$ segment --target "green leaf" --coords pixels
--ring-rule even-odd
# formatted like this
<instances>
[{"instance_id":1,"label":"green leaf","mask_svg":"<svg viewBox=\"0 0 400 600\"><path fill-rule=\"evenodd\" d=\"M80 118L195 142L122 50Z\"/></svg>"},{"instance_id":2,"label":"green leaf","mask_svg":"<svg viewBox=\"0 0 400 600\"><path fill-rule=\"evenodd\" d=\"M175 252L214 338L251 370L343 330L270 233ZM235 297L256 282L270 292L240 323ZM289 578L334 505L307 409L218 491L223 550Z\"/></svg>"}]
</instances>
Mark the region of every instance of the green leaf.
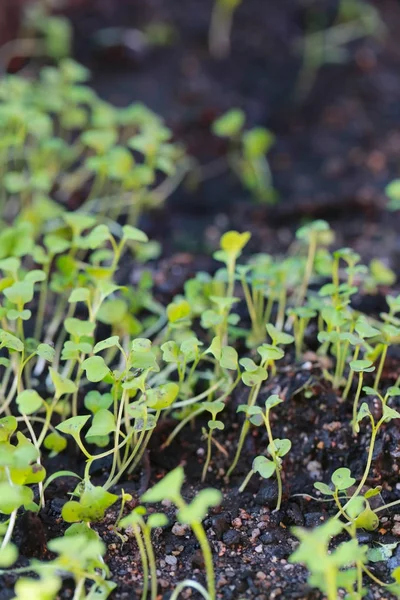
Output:
<instances>
[{"instance_id":1,"label":"green leaf","mask_svg":"<svg viewBox=\"0 0 400 600\"><path fill-rule=\"evenodd\" d=\"M18 407L20 413L29 415L35 412L41 408L44 402L40 395L35 390L31 389L26 389L17 396L16 400Z\"/></svg>"},{"instance_id":2,"label":"green leaf","mask_svg":"<svg viewBox=\"0 0 400 600\"><path fill-rule=\"evenodd\" d=\"M81 521L92 522L102 520L106 510L118 500L118 496L110 493L99 486L94 486L87 483L85 489L78 502L74 501L69 501L63 506L62 513L63 519L67 522L74 522Z\"/></svg>"},{"instance_id":3,"label":"green leaf","mask_svg":"<svg viewBox=\"0 0 400 600\"><path fill-rule=\"evenodd\" d=\"M379 525L379 518L371 508L368 504L365 509L357 516L355 523L357 528L362 528L368 531L374 531Z\"/></svg>"},{"instance_id":4,"label":"green leaf","mask_svg":"<svg viewBox=\"0 0 400 600\"><path fill-rule=\"evenodd\" d=\"M99 409L94 415L93 419L92 424L85 436L90 442L90 438L97 436L106 436L111 433L115 431L116 428L114 416L111 412L106 409Z\"/></svg>"},{"instance_id":5,"label":"green leaf","mask_svg":"<svg viewBox=\"0 0 400 600\"><path fill-rule=\"evenodd\" d=\"M251 236L250 232L246 232L240 233L236 231L228 231L221 237L220 244L222 249L229 257L236 258L240 254L242 250L249 240Z\"/></svg>"},{"instance_id":6,"label":"green leaf","mask_svg":"<svg viewBox=\"0 0 400 600\"><path fill-rule=\"evenodd\" d=\"M381 486L377 486L376 488L372 488L368 490L364 493L364 497L367 499L381 494L382 488Z\"/></svg>"},{"instance_id":7,"label":"green leaf","mask_svg":"<svg viewBox=\"0 0 400 600\"><path fill-rule=\"evenodd\" d=\"M267 361L274 361L282 359L284 356L284 352L281 348L268 344L263 344L257 348L257 352L260 354L263 363Z\"/></svg>"},{"instance_id":8,"label":"green leaf","mask_svg":"<svg viewBox=\"0 0 400 600\"><path fill-rule=\"evenodd\" d=\"M90 415L84 415L82 416L78 416L67 419L55 427L57 430L65 434L70 435L75 438L79 436L80 432L90 418Z\"/></svg>"},{"instance_id":9,"label":"green leaf","mask_svg":"<svg viewBox=\"0 0 400 600\"><path fill-rule=\"evenodd\" d=\"M308 224L299 228L296 232L296 237L299 239L309 241L312 235L316 235L330 231L329 225L326 221L322 220L316 220Z\"/></svg>"},{"instance_id":10,"label":"green leaf","mask_svg":"<svg viewBox=\"0 0 400 600\"><path fill-rule=\"evenodd\" d=\"M368 416L368 418L371 414L367 403L363 402L357 414L357 423L361 422L364 418Z\"/></svg>"},{"instance_id":11,"label":"green leaf","mask_svg":"<svg viewBox=\"0 0 400 600\"><path fill-rule=\"evenodd\" d=\"M6 417L0 418L0 442L8 442L11 437L16 430L18 425L17 419L13 416L8 416Z\"/></svg>"},{"instance_id":12,"label":"green leaf","mask_svg":"<svg viewBox=\"0 0 400 600\"><path fill-rule=\"evenodd\" d=\"M394 285L397 279L396 273L391 269L382 261L374 257L371 261L369 266L371 274L375 282L380 285L390 286Z\"/></svg>"},{"instance_id":13,"label":"green leaf","mask_svg":"<svg viewBox=\"0 0 400 600\"><path fill-rule=\"evenodd\" d=\"M291 335L281 331L274 326L274 325L270 323L266 325L267 331L273 341L273 345L281 344L285 345L290 344L294 342L294 337Z\"/></svg>"},{"instance_id":14,"label":"green leaf","mask_svg":"<svg viewBox=\"0 0 400 600\"><path fill-rule=\"evenodd\" d=\"M221 353L220 364L223 368L231 370L237 370L238 366L238 355L236 350L232 347L228 346L223 346Z\"/></svg>"},{"instance_id":15,"label":"green leaf","mask_svg":"<svg viewBox=\"0 0 400 600\"><path fill-rule=\"evenodd\" d=\"M132 367L139 369L149 369L158 370L158 367L156 359L152 349L151 341L145 338L138 338L132 341L131 348L131 363Z\"/></svg>"},{"instance_id":16,"label":"green leaf","mask_svg":"<svg viewBox=\"0 0 400 600\"><path fill-rule=\"evenodd\" d=\"M20 485L12 485L9 483L4 481L0 483L0 512L9 515L15 510L24 505L29 505L33 500L33 491L26 486Z\"/></svg>"},{"instance_id":17,"label":"green leaf","mask_svg":"<svg viewBox=\"0 0 400 600\"><path fill-rule=\"evenodd\" d=\"M84 302L88 302L90 298L90 292L88 288L80 287L79 288L75 288L71 293L68 300L69 303Z\"/></svg>"},{"instance_id":18,"label":"green leaf","mask_svg":"<svg viewBox=\"0 0 400 600\"><path fill-rule=\"evenodd\" d=\"M255 127L250 130L245 132L243 135L244 152L247 157L251 159L256 159L265 155L274 143L275 137L270 131L262 127Z\"/></svg>"},{"instance_id":19,"label":"green leaf","mask_svg":"<svg viewBox=\"0 0 400 600\"><path fill-rule=\"evenodd\" d=\"M398 546L398 542L388 544L383 544L379 543L376 547L370 548L369 547L367 557L370 562L376 562L387 561L393 554L394 549Z\"/></svg>"},{"instance_id":20,"label":"green leaf","mask_svg":"<svg viewBox=\"0 0 400 600\"><path fill-rule=\"evenodd\" d=\"M265 404L266 409L271 409L283 402L283 401L277 394L273 394L266 399Z\"/></svg>"},{"instance_id":21,"label":"green leaf","mask_svg":"<svg viewBox=\"0 0 400 600\"><path fill-rule=\"evenodd\" d=\"M34 293L34 288L32 283L28 281L23 281L21 282L16 282L11 286L5 289L3 293L9 301L17 305L21 304L23 305L27 303L32 301Z\"/></svg>"},{"instance_id":22,"label":"green leaf","mask_svg":"<svg viewBox=\"0 0 400 600\"><path fill-rule=\"evenodd\" d=\"M241 378L243 382L246 386L252 387L259 384L263 381L265 381L268 377L267 371L261 367L257 367L257 369L253 371L249 372L242 373Z\"/></svg>"},{"instance_id":23,"label":"green leaf","mask_svg":"<svg viewBox=\"0 0 400 600\"><path fill-rule=\"evenodd\" d=\"M276 471L276 466L274 462L268 459L264 456L261 455L256 457L253 461L252 466L252 470L257 473L262 477L266 479L270 478Z\"/></svg>"},{"instance_id":24,"label":"green leaf","mask_svg":"<svg viewBox=\"0 0 400 600\"><path fill-rule=\"evenodd\" d=\"M168 525L168 517L163 513L154 513L150 515L149 516L147 520L147 525L152 529L165 526Z\"/></svg>"},{"instance_id":25,"label":"green leaf","mask_svg":"<svg viewBox=\"0 0 400 600\"><path fill-rule=\"evenodd\" d=\"M81 365L86 374L87 379L92 382L96 383L101 381L107 376L110 371L105 362L103 358L99 356L93 356L84 360Z\"/></svg>"},{"instance_id":26,"label":"green leaf","mask_svg":"<svg viewBox=\"0 0 400 600\"><path fill-rule=\"evenodd\" d=\"M66 394L72 394L77 390L75 383L69 379L63 377L59 374L51 366L49 369L50 374L55 390L56 397L59 398Z\"/></svg>"},{"instance_id":27,"label":"green leaf","mask_svg":"<svg viewBox=\"0 0 400 600\"><path fill-rule=\"evenodd\" d=\"M169 363L169 362L176 363L180 363L180 358L184 358L180 355L180 351L179 347L175 341L169 341L161 345L161 349L163 354L163 361Z\"/></svg>"},{"instance_id":28,"label":"green leaf","mask_svg":"<svg viewBox=\"0 0 400 600\"><path fill-rule=\"evenodd\" d=\"M180 509L177 514L177 518L179 522L184 524L201 523L206 516L210 507L218 506L222 500L222 495L220 491L212 488L207 488L197 493L197 495L191 503L185 507Z\"/></svg>"},{"instance_id":29,"label":"green leaf","mask_svg":"<svg viewBox=\"0 0 400 600\"><path fill-rule=\"evenodd\" d=\"M151 408L157 410L162 410L167 408L173 404L179 393L179 386L175 383L170 382L163 384L156 388L151 389L147 391L147 405Z\"/></svg>"},{"instance_id":30,"label":"green leaf","mask_svg":"<svg viewBox=\"0 0 400 600\"><path fill-rule=\"evenodd\" d=\"M400 418L400 413L394 409L384 404L383 409L383 415L385 422L388 422L392 420L392 419L396 419Z\"/></svg>"},{"instance_id":31,"label":"green leaf","mask_svg":"<svg viewBox=\"0 0 400 600\"><path fill-rule=\"evenodd\" d=\"M81 140L83 144L94 150L100 154L104 154L116 143L117 139L117 134L115 130L111 129L108 130L104 129L102 130L89 130L84 132L81 136Z\"/></svg>"},{"instance_id":32,"label":"green leaf","mask_svg":"<svg viewBox=\"0 0 400 600\"><path fill-rule=\"evenodd\" d=\"M18 558L18 549L16 545L10 542L6 546L0 549L0 568L2 569L11 567L15 563Z\"/></svg>"},{"instance_id":33,"label":"green leaf","mask_svg":"<svg viewBox=\"0 0 400 600\"><path fill-rule=\"evenodd\" d=\"M89 321L85 321L74 317L71 317L64 320L64 326L67 332L71 335L78 338L83 337L89 337L93 334L96 324Z\"/></svg>"},{"instance_id":34,"label":"green leaf","mask_svg":"<svg viewBox=\"0 0 400 600\"><path fill-rule=\"evenodd\" d=\"M255 371L258 367L255 362L251 359L246 357L247 358L242 358L239 360L239 364L244 367L246 371L250 372Z\"/></svg>"},{"instance_id":35,"label":"green leaf","mask_svg":"<svg viewBox=\"0 0 400 600\"><path fill-rule=\"evenodd\" d=\"M61 577L54 575L47 575L39 579L35 579L26 577L21 577L16 581L14 589L15 596L14 600L27 600L31 598L37 598L41 600L54 600L57 596L57 594L62 585Z\"/></svg>"},{"instance_id":36,"label":"green leaf","mask_svg":"<svg viewBox=\"0 0 400 600\"><path fill-rule=\"evenodd\" d=\"M322 494L332 496L333 494L333 492L330 487L326 484L322 482L316 482L312 485L314 485L314 488L321 492Z\"/></svg>"},{"instance_id":37,"label":"green leaf","mask_svg":"<svg viewBox=\"0 0 400 600\"><path fill-rule=\"evenodd\" d=\"M109 393L102 394L96 390L92 390L85 395L84 402L85 407L89 410L94 414L103 409L108 409L112 405L113 401L112 395Z\"/></svg>"},{"instance_id":38,"label":"green leaf","mask_svg":"<svg viewBox=\"0 0 400 600\"><path fill-rule=\"evenodd\" d=\"M141 501L153 503L160 502L165 499L169 500L173 502L178 498L180 498L180 492L184 479L184 473L183 468L179 466L165 476L155 485L151 488L141 497Z\"/></svg>"},{"instance_id":39,"label":"green leaf","mask_svg":"<svg viewBox=\"0 0 400 600\"><path fill-rule=\"evenodd\" d=\"M231 109L223 115L214 121L212 126L212 130L214 134L220 137L225 137L230 138L238 136L241 132L245 123L245 113L240 109Z\"/></svg>"},{"instance_id":40,"label":"green leaf","mask_svg":"<svg viewBox=\"0 0 400 600\"><path fill-rule=\"evenodd\" d=\"M128 225L124 225L122 229L123 231L123 240L129 241L140 242L144 243L149 241L147 236L144 232L140 230L135 227Z\"/></svg>"},{"instance_id":41,"label":"green leaf","mask_svg":"<svg viewBox=\"0 0 400 600\"><path fill-rule=\"evenodd\" d=\"M167 313L168 321L173 324L180 322L190 317L191 309L189 304L186 300L182 300L178 301L172 303L167 306Z\"/></svg>"},{"instance_id":42,"label":"green leaf","mask_svg":"<svg viewBox=\"0 0 400 600\"><path fill-rule=\"evenodd\" d=\"M224 428L225 427L223 422L219 420L209 420L207 424L208 424L209 429L213 431L214 430L223 430Z\"/></svg>"},{"instance_id":43,"label":"green leaf","mask_svg":"<svg viewBox=\"0 0 400 600\"><path fill-rule=\"evenodd\" d=\"M54 431L47 435L44 440L43 444L46 449L51 451L50 457L53 457L62 452L67 446L67 440L56 432Z\"/></svg>"},{"instance_id":44,"label":"green leaf","mask_svg":"<svg viewBox=\"0 0 400 600\"><path fill-rule=\"evenodd\" d=\"M99 342L94 346L93 353L95 354L111 347L117 346L119 343L119 336L112 336L100 342Z\"/></svg>"},{"instance_id":45,"label":"green leaf","mask_svg":"<svg viewBox=\"0 0 400 600\"><path fill-rule=\"evenodd\" d=\"M350 368L355 372L372 372L375 368L372 362L368 360L354 360L350 362Z\"/></svg>"},{"instance_id":46,"label":"green leaf","mask_svg":"<svg viewBox=\"0 0 400 600\"><path fill-rule=\"evenodd\" d=\"M336 470L331 476L331 480L337 490L344 490L350 488L355 483L355 479L351 475L351 471L347 468L343 467Z\"/></svg>"},{"instance_id":47,"label":"green leaf","mask_svg":"<svg viewBox=\"0 0 400 600\"><path fill-rule=\"evenodd\" d=\"M40 343L37 348L36 350L36 354L41 358L49 362L52 362L54 358L55 354L55 349L49 344L44 343Z\"/></svg>"},{"instance_id":48,"label":"green leaf","mask_svg":"<svg viewBox=\"0 0 400 600\"><path fill-rule=\"evenodd\" d=\"M363 338L367 338L374 337L380 334L380 331L376 328L371 326L366 320L359 318L356 323L355 326L355 330L358 334L359 336Z\"/></svg>"},{"instance_id":49,"label":"green leaf","mask_svg":"<svg viewBox=\"0 0 400 600\"><path fill-rule=\"evenodd\" d=\"M278 457L282 457L286 455L290 450L292 445L290 440L288 439L274 439L273 441L274 447L272 447L272 444L269 444L267 448L268 452L272 455L273 454L272 449Z\"/></svg>"}]
</instances>

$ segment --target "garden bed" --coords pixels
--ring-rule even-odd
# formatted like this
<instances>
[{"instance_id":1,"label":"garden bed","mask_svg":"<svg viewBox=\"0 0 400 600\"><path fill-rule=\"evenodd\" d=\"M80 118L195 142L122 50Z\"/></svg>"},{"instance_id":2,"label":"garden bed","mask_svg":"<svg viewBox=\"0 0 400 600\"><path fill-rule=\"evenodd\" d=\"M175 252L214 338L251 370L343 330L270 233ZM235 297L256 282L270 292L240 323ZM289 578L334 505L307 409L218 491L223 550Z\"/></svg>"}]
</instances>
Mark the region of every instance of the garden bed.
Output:
<instances>
[{"instance_id":1,"label":"garden bed","mask_svg":"<svg viewBox=\"0 0 400 600\"><path fill-rule=\"evenodd\" d=\"M189 153L204 166L225 158L228 144L211 133L213 120L233 106L244 109L250 126L262 125L272 131L277 139L268 157L279 201L275 206L254 202L228 168L194 188L185 183L174 192L163 207L143 214L138 225L151 239L161 242L162 256L147 265L154 281L153 297L164 307L184 292L184 284L201 270L213 275L222 264L211 257L226 230L249 231L252 237L243 254L296 255L300 248L292 243L299 226L313 219L326 219L337 236L331 248L351 247L366 265L377 258L397 276L400 268L399 215L386 210L385 185L398 174L400 163L400 83L397 76L399 45L396 37L400 20L400 8L395 0L378 2L387 35L381 40L368 37L351 44L349 58L343 65L322 66L308 95L299 103L292 100L301 63L293 49L304 27L305 14L297 1L249 0L242 3L235 18L230 57L221 62L209 58L206 43L211 2L159 0L131 7L121 1L100 3L88 2L68 11L75 29L75 57L93 71L92 85L101 97L120 107L139 100L165 118L177 141L185 143ZM138 469L131 475L124 475L110 491L130 494L124 514L137 507L144 492L180 464L187 474L181 495L190 502L206 485L222 491L222 503L210 509L203 524L213 552L217 597L222 600L319 599L325 596L308 584L306 567L288 561L299 543L292 527L315 528L337 513L331 503L322 502L312 484L329 481L333 471L346 466L357 482L363 477L370 440L370 428L363 427L357 437L352 430L352 402L326 380L325 370L332 371L334 360L319 354L318 329L314 320L306 330L304 355L296 359L292 346L260 389L257 402L261 406L274 393L284 401L270 416L274 437L291 439L292 448L282 461L283 502L276 512L278 489L275 477L264 480L255 473L242 493L237 492L257 455L263 454L269 444L266 430L253 427L247 435L237 467L228 482L226 475L234 457L244 416L236 412L238 406L247 402L248 388L242 382L230 393L224 414L224 432L217 432L205 484L200 483L205 460L207 419L202 415L180 433L168 447L163 446L177 423L171 414L157 424ZM179 581L192 578L206 584L204 559L191 528L176 522L176 510L168 499L156 506L169 517L169 524L152 532L160 599L167 600ZM46 504L38 513L26 511L17 521L13 539L20 551L18 567L26 566L31 559L48 560L56 556L47 549L47 542L62 535L68 526L60 514L77 482L62 476L46 487ZM109 597L117 600L142 598L143 568L135 538L115 529L120 509L111 506L102 522L90 524L107 546L104 559L117 586ZM371 499L372 509L399 499L399 420L383 424L374 448L372 465L366 483L369 489L382 486L381 494ZM370 548L388 547L387 559L371 563L373 575L387 583L400 562L400 518L397 507L380 512L380 526L373 531L359 530L356 539ZM172 44L160 48L137 44L133 32L124 44L99 45L98 32L109 26L141 31L149 22L166 23L171 27ZM386 295L398 293L398 283L379 282L371 292L367 286L351 297L352 308L376 321L388 310ZM46 454L42 462L48 474L58 471L73 471L82 477L86 462L71 440L66 450L52 459ZM398 341L390 347L381 376L381 389L395 385L400 374ZM136 283L144 267L125 255L115 279L121 285ZM93 485L103 486L112 467L112 457L104 457L91 471ZM15 576L11 573L2 576L0 599L14 598ZM396 598L372 582L365 598ZM241 289L238 310L243 328L251 326ZM240 358L256 355L240 337L234 342ZM66 577L59 598L75 598L73 580ZM382 403L370 398L369 407L376 421L382 416ZM68 209L78 208L81 199L76 194L68 200ZM364 385L372 386L375 374L365 374ZM311 288L314 292L330 279L321 278ZM186 589L181 598L197 598L196 592ZM194 327L200 340L207 341L197 322ZM99 339L112 335L104 325ZM79 393L79 413L83 411L83 395ZM53 318L50 306L45 317ZM346 541L344 532L336 542Z\"/></svg>"}]
</instances>

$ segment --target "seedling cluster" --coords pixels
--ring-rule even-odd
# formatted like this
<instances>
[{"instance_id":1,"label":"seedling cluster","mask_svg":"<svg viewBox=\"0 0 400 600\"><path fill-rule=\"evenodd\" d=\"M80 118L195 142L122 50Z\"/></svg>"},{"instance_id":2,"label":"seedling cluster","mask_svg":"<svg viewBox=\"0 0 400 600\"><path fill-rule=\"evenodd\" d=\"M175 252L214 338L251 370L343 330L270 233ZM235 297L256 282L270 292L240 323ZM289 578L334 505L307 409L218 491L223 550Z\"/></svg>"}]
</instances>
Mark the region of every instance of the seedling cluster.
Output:
<instances>
[{"instance_id":1,"label":"seedling cluster","mask_svg":"<svg viewBox=\"0 0 400 600\"><path fill-rule=\"evenodd\" d=\"M353 308L352 297L395 279L391 271L361 264L361 257L349 247L329 251L335 236L326 221L315 221L298 228L291 252L283 258L265 254L245 255L251 233L230 231L223 234L213 257L221 264L214 274L198 272L168 304L159 301L147 261L156 257L156 247L137 226L142 210L159 205L193 165L159 117L140 104L118 109L102 101L87 84L90 72L67 57L54 66L45 66L34 81L12 74L0 81L1 176L0 203L2 226L0 233L0 515L0 568L18 575L14 598L57 599L65 575L74 581L74 599L107 598L115 587L105 560L106 548L94 525L116 509L114 536L134 536L140 557L143 577L142 599L158 597L157 567L151 532L168 524L162 501L173 503L177 521L191 529L204 556L205 580L187 579L178 584L171 598L176 599L185 587L192 587L208 600L217 599L212 546L203 525L204 517L222 502L222 492L206 487L189 500L184 485L184 471L177 456L176 467L142 495L138 506L132 509L133 496L120 487L139 470L153 435L162 420L173 421L162 445L166 449L186 427L192 427L200 447L204 443L203 482L214 473L214 451L225 454L225 481L243 493L251 479L276 479L278 501L270 510L280 510L291 493L284 471L291 452L292 440L273 436L282 416L282 404L292 400L265 391L288 360L301 362L308 347L308 331L314 329L315 355L322 376L348 408L349 424L356 445L359 435L368 431L370 438L363 474L357 481L346 466L335 471L329 481L314 484L321 498L335 505L331 520L314 530L294 529L300 543L290 560L307 565L311 583L332 600L343 590L354 600L364 598L369 578L378 581L368 566L368 548L358 542L357 530L378 528L380 509L373 509L369 501L381 488L365 489L378 440L390 422L400 417L395 405L400 394L400 377L390 385L384 371L388 355L400 339L400 296L386 295L388 310L372 320ZM265 157L274 139L264 128L244 129L244 113L234 109L214 123L214 134L229 139L231 164L247 187L263 199L271 199L270 173ZM48 542L53 559L20 567L14 530L23 511L41 513L48 501L48 487L60 477L72 483L61 513L65 534ZM257 428L262 450L234 481L251 428ZM224 431L235 408L239 430L233 453L225 450ZM120 267L128 263L141 264L141 276L132 284L122 279ZM75 471L54 469L52 459L63 453L74 456ZM400 573L395 569L392 580L378 583L400 597ZM332 550L331 539L347 537ZM78 197L79 210L71 210L73 197ZM147 508L157 502L157 513Z\"/></svg>"}]
</instances>

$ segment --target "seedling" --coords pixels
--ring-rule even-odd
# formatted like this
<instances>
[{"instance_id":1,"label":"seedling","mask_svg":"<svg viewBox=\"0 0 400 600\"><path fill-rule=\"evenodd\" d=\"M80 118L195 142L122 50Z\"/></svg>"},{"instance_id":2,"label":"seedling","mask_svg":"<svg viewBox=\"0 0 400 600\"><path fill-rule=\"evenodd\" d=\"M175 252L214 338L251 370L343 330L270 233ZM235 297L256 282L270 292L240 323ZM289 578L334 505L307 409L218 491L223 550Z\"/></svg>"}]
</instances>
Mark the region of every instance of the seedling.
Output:
<instances>
[{"instance_id":1,"label":"seedling","mask_svg":"<svg viewBox=\"0 0 400 600\"><path fill-rule=\"evenodd\" d=\"M291 446L291 441L287 439L273 439L270 420L270 410L281 403L283 400L276 395L272 395L266 400L264 412L259 406L252 406L242 405L238 407L238 411L243 411L248 419L255 425L259 425L263 422L266 428L268 437L269 444L267 450L272 459L271 460L262 455L255 457L252 467L238 491L243 492L253 474L257 473L265 479L270 478L275 473L278 486L278 494L276 510L280 510L282 499L282 481L281 477L282 459L290 450Z\"/></svg>"},{"instance_id":2,"label":"seedling","mask_svg":"<svg viewBox=\"0 0 400 600\"><path fill-rule=\"evenodd\" d=\"M143 506L137 506L131 514L119 521L119 525L124 529L131 529L133 532L138 545L142 563L144 584L142 595L142 600L146 600L148 596L148 585L149 573L151 580L151 599L156 600L157 596L157 578L155 557L151 539L151 530L158 527L162 527L168 524L168 520L165 514L159 513L152 513L145 521L146 510Z\"/></svg>"},{"instance_id":3,"label":"seedling","mask_svg":"<svg viewBox=\"0 0 400 600\"><path fill-rule=\"evenodd\" d=\"M240 4L242 0L214 0L214 4L211 19L209 34L209 48L210 52L215 58L222 59L227 57L230 52L230 43L232 24L234 12Z\"/></svg>"},{"instance_id":4,"label":"seedling","mask_svg":"<svg viewBox=\"0 0 400 600\"><path fill-rule=\"evenodd\" d=\"M179 522L190 526L198 541L204 557L207 581L207 590L211 600L216 600L215 579L211 549L205 532L202 523L210 507L216 506L221 502L222 494L218 491L212 488L201 490L190 504L186 503L181 494L181 489L184 479L184 472L182 467L177 467L152 488L145 493L142 497L142 502L159 502L165 499L169 500L174 503L178 509L177 518Z\"/></svg>"},{"instance_id":5,"label":"seedling","mask_svg":"<svg viewBox=\"0 0 400 600\"><path fill-rule=\"evenodd\" d=\"M213 122L213 133L220 137L227 138L229 142L228 155L228 162L234 172L239 178L244 187L250 191L253 196L261 202L274 203L276 199L276 194L273 189L270 167L266 156L275 141L274 135L268 130L262 127L255 127L251 129L244 129L245 115L240 109L232 109ZM217 0L216 6L233 0Z\"/></svg>"}]
</instances>

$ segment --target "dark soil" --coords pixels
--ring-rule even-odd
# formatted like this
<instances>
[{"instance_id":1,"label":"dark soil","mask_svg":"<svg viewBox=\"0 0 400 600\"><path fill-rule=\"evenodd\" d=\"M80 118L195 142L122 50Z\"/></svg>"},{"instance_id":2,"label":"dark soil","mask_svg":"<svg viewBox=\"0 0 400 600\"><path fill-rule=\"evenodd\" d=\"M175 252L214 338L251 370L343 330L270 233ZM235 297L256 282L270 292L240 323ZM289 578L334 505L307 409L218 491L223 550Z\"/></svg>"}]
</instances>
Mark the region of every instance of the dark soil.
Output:
<instances>
[{"instance_id":1,"label":"dark soil","mask_svg":"<svg viewBox=\"0 0 400 600\"><path fill-rule=\"evenodd\" d=\"M163 243L163 259L156 267L157 294L168 300L196 270L213 268L209 255L222 232L230 227L252 231L251 251L281 252L287 249L300 222L311 217L327 218L337 233L337 246L350 245L367 261L378 256L398 273L400 265L399 217L385 211L383 188L400 169L400 80L398 76L400 7L396 0L376 1L387 28L385 40L365 39L351 46L347 63L322 68L306 101L298 105L292 100L300 63L293 46L304 30L305 3L294 0L245 0L236 15L231 56L222 63L209 58L206 42L211 0L92 1L70 12L76 31L76 57L92 67L94 87L107 99L119 105L140 100L164 116L178 139L183 140L192 154L205 164L224 154L224 145L209 134L210 122L225 109L238 105L246 110L250 123L269 127L278 138L271 156L274 184L282 200L275 208L255 204L230 173L224 173L190 192L184 185L159 212L144 216L142 225L150 235ZM256 429L248 437L240 463L228 486L222 478L235 452L240 425L235 412L237 404L246 400L244 386L230 399L225 431L216 437L228 454L228 458L216 448L207 484L219 488L225 494L221 507L211 512L204 525L213 548L219 599L318 599L323 596L308 587L306 570L287 561L297 542L291 533L292 525L312 527L324 522L335 511L328 505L298 494L313 494L314 480L329 481L330 474L340 466L348 466L357 479L363 472L369 440L368 428L355 439L350 430L351 405L341 401L323 380L315 355L309 353L299 365L289 359L261 391L260 403L271 393L280 393L286 402L277 408L273 427L274 435L291 438L293 447L284 464L284 500L281 512L273 512L276 496L275 483L254 477L242 495L237 491L255 456L266 448L265 436ZM136 498L162 474L183 463L187 476L185 495L189 500L198 491L204 455L200 421L194 431L185 431L170 448L159 450L174 425L170 421L159 426L138 475L119 484ZM161 597L166 600L177 581L189 576L204 581L204 568L197 544L189 532L175 526L174 510L166 504L162 507L170 516L171 525L154 533ZM61 534L65 526L59 516L72 482L60 479L49 487L46 509L37 516L27 514L19 520L16 534L23 559L46 558L46 541ZM111 598L132 600L139 598L142 585L140 561L135 541L128 539L123 545L112 529L116 514L110 510L105 522L96 527L108 546L106 561L118 586ZM136 48L120 45L106 51L95 44L95 33L107 25L139 30L153 21L166 22L177 30L176 43L160 49ZM368 486L383 485L381 504L398 498L400 426L393 421L379 436ZM359 532L362 543L370 544L400 542L400 515L381 513L381 525L377 532ZM71 447L70 453L45 464L50 472L65 468L82 469ZM379 577L387 581L391 570L400 564L400 550L396 550L388 563L376 563L370 568ZM359 299L360 310L378 315L384 302L383 296ZM398 354L388 358L384 376L384 384L393 384L399 373ZM12 598L12 576L3 579L0 599ZM391 597L372 584L367 599ZM327 8L334 14L335 2L318 2L320 9ZM63 598L72 597L67 581Z\"/></svg>"}]
</instances>

